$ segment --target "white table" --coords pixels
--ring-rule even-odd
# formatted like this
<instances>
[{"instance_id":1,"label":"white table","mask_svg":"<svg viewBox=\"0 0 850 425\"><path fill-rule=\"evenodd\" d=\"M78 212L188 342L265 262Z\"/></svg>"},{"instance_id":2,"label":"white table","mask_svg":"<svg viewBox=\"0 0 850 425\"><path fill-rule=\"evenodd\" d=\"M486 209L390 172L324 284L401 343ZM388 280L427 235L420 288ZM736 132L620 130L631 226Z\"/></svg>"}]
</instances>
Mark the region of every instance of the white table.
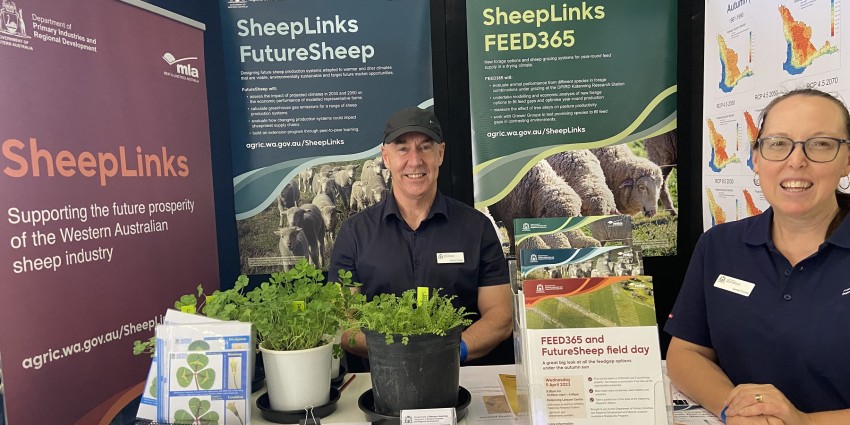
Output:
<instances>
[{"instance_id":1,"label":"white table","mask_svg":"<svg viewBox=\"0 0 850 425\"><path fill-rule=\"evenodd\" d=\"M335 412L327 417L321 419L322 424L352 423L367 424L365 416L358 406L357 402L361 394L372 388L370 373L358 373L346 375L344 382L354 376L353 380L343 390ZM470 418L482 409L475 405L479 400L481 393L492 393L494 388L490 380L498 381L498 373L515 374L515 365L505 365L501 366L489 366L467 367L461 368L460 379L460 385L472 392L473 402L468 409ZM674 412L675 420L677 425L707 424L722 425L721 421L701 408L696 408L685 411ZM267 391L263 388L252 395L252 401L251 424L275 424L262 418L260 409L256 407L256 399ZM478 424L514 425L523 423L518 420L514 420L502 418L479 418L473 423ZM457 425L470 425L470 421L464 418ZM678 393L674 388L674 394Z\"/></svg>"}]
</instances>

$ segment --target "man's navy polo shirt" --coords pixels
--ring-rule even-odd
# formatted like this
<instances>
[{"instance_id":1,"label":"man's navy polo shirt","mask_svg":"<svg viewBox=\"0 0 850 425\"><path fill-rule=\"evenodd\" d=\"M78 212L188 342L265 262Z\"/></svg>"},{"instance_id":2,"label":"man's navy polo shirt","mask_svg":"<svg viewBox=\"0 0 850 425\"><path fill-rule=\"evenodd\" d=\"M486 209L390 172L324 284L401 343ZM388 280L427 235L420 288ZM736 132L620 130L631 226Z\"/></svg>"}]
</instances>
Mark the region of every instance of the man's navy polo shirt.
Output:
<instances>
[{"instance_id":1,"label":"man's navy polo shirt","mask_svg":"<svg viewBox=\"0 0 850 425\"><path fill-rule=\"evenodd\" d=\"M363 283L362 290L369 300L376 294L387 293L400 294L406 290L422 286L442 289L441 294L457 295L455 306L466 306L467 310L477 312L478 287L509 283L506 261L493 225L484 214L456 200L438 193L427 217L414 232L403 220L393 196L356 214L343 223L334 246L329 274L332 281L336 276L338 268L352 271L353 281ZM457 263L437 260L439 254L453 254L454 258L459 258L456 253L462 253L464 261Z\"/></svg>"},{"instance_id":2,"label":"man's navy polo shirt","mask_svg":"<svg viewBox=\"0 0 850 425\"><path fill-rule=\"evenodd\" d=\"M815 412L850 408L850 218L846 218L815 254L792 266L776 249L770 238L772 208L757 216L716 226L703 234L696 246L678 298L664 328L666 332L683 340L715 350L720 366L735 385L747 383L775 385L802 412ZM722 274L754 285L748 296L716 287L715 283Z\"/></svg>"}]
</instances>

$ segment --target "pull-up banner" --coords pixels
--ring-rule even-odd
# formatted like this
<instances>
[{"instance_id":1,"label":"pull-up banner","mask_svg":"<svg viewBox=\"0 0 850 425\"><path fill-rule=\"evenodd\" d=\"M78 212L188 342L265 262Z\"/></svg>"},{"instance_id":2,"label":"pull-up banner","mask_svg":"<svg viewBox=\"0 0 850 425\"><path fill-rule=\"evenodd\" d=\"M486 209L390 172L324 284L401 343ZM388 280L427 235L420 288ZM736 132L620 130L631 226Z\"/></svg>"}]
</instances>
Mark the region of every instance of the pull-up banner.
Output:
<instances>
[{"instance_id":1,"label":"pull-up banner","mask_svg":"<svg viewBox=\"0 0 850 425\"><path fill-rule=\"evenodd\" d=\"M304 257L323 268L328 266L327 261L338 225L354 210L385 196L385 182L362 183L353 189L364 173L380 176L379 156L384 122L393 112L404 107L433 107L429 1L425 0L316 0L312 1L278 0L253 1L220 0L233 159L235 205L242 271L249 274L270 273L294 263L296 257ZM322 208L322 231L314 231L315 225L293 225L290 208L299 208L314 216L307 204ZM299 246L285 249L287 235L293 235L293 228L298 227Z\"/></svg>"},{"instance_id":2,"label":"pull-up banner","mask_svg":"<svg viewBox=\"0 0 850 425\"><path fill-rule=\"evenodd\" d=\"M644 255L675 255L677 200L674 172L677 166L676 113L676 2L671 0L632 1L622 0L567 2L546 0L467 0L467 13L475 207L485 208L513 234L512 223L515 218L621 214L633 215L635 242L643 248Z\"/></svg>"},{"instance_id":3,"label":"pull-up banner","mask_svg":"<svg viewBox=\"0 0 850 425\"><path fill-rule=\"evenodd\" d=\"M0 348L7 418L11 424L107 424L119 409L140 394L151 359L132 355L133 341L150 337L168 303L202 283L209 288L219 288L213 202L202 28L160 16L158 9L109 0L50 1L46 0L4 0L0 12L0 77L4 82L0 104L0 293Z\"/></svg>"}]
</instances>

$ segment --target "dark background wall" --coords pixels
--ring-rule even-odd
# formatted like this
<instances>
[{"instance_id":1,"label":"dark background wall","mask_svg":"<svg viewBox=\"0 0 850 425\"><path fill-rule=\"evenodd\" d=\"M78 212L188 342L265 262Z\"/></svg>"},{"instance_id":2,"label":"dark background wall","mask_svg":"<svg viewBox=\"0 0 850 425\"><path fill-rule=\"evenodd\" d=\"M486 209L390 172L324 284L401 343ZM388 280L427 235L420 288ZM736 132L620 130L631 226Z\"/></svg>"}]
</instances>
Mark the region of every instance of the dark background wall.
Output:
<instances>
[{"instance_id":1,"label":"dark background wall","mask_svg":"<svg viewBox=\"0 0 850 425\"><path fill-rule=\"evenodd\" d=\"M679 0L678 5L678 100L679 162L678 170L679 210L678 255L670 257L651 257L645 259L645 272L654 277L656 309L659 326L663 325L676 297L693 248L702 230L701 179L701 147L704 10L704 0ZM445 161L440 174L439 187L442 192L469 204L473 203L471 134L470 129L465 0L431 0L432 39L435 109L448 141ZM226 100L220 19L217 0L147 0L148 2L205 24L205 53L216 210L220 276L223 287L230 287L240 272L234 208L230 143ZM666 351L669 337L661 331L662 352Z\"/></svg>"}]
</instances>

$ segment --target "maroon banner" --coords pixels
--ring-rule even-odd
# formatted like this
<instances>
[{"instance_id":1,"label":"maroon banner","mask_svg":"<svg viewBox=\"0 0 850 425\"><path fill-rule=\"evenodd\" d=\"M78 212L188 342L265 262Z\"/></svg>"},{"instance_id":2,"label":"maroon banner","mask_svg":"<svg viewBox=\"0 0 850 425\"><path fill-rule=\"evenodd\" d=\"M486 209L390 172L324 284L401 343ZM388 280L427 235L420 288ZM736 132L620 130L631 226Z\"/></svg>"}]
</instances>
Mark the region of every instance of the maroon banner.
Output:
<instances>
[{"instance_id":1,"label":"maroon banner","mask_svg":"<svg viewBox=\"0 0 850 425\"><path fill-rule=\"evenodd\" d=\"M132 356L133 340L148 338L162 313L179 295L192 292L200 282L210 289L219 288L203 51L203 31L130 4L109 0L84 0L65 2L46 0L3 0L0 9L0 144L0 349L8 421L13 424L107 423L116 410L140 392L151 358Z\"/></svg>"}]
</instances>

